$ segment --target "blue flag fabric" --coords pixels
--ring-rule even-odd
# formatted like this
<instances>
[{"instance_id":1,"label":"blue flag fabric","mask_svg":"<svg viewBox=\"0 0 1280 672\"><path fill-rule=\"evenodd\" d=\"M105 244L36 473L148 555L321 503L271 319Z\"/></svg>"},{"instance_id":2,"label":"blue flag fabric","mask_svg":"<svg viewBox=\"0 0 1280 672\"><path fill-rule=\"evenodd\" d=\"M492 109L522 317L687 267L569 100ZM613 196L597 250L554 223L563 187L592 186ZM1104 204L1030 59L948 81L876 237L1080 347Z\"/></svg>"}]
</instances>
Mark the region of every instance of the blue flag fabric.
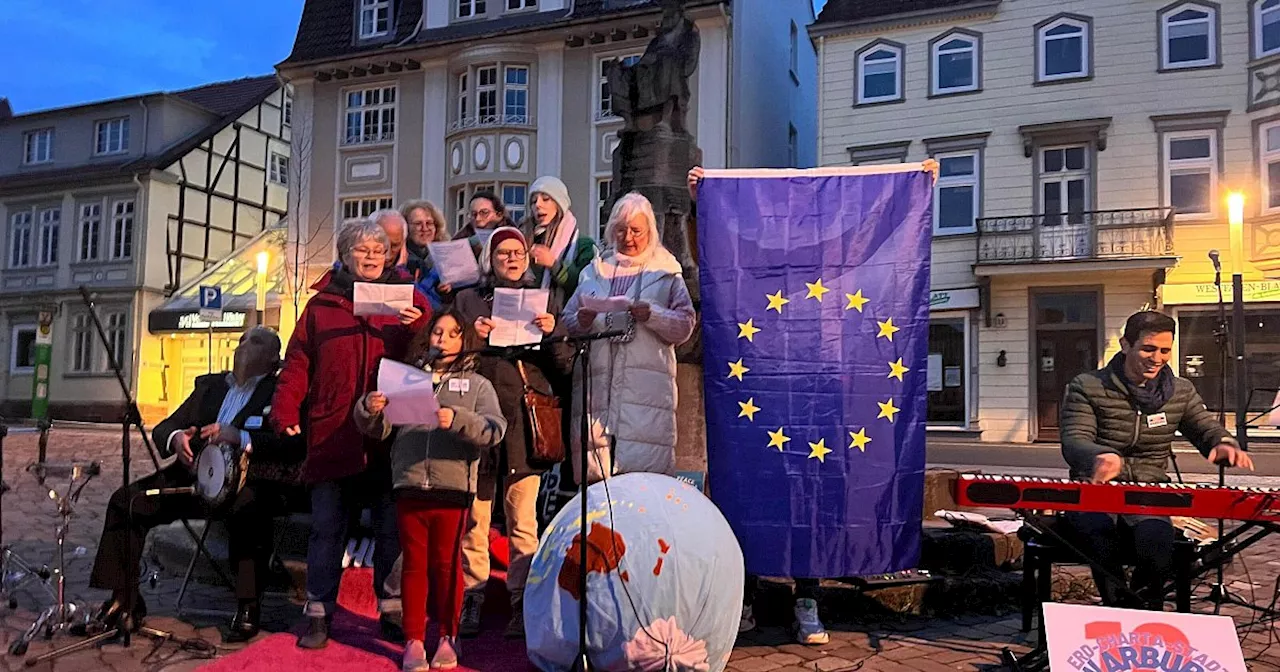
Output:
<instances>
[{"instance_id":1,"label":"blue flag fabric","mask_svg":"<svg viewBox=\"0 0 1280 672\"><path fill-rule=\"evenodd\" d=\"M708 171L698 190L698 228L709 490L740 541L749 574L806 578L865 576L912 568L918 563L921 539L927 399L928 306L933 194L932 175L916 163L882 167L797 171Z\"/></svg>"}]
</instances>

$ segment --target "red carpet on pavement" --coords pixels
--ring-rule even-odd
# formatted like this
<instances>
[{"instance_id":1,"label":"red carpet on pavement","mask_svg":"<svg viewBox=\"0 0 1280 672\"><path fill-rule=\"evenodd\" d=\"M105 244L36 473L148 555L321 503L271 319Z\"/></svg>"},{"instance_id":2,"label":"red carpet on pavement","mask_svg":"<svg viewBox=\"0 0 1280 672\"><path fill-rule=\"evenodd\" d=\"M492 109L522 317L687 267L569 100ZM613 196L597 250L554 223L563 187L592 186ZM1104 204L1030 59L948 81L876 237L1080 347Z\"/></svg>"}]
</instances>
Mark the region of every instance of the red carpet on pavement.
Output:
<instances>
[{"instance_id":1,"label":"red carpet on pavement","mask_svg":"<svg viewBox=\"0 0 1280 672\"><path fill-rule=\"evenodd\" d=\"M239 652L221 658L202 669L212 672L279 672L283 670L304 669L310 672L325 672L357 669L363 672L397 672L400 668L403 646L380 640L376 600L372 590L372 568L349 568L344 572L339 594L339 610L334 619L329 646L319 651L302 650L296 646L296 638L302 631L301 625L292 632L272 634L255 642ZM493 573L487 589L482 635L474 639L462 640L459 671L464 672L519 672L535 669L528 661L523 640L505 640L502 635L510 615L504 572L498 571L506 566L508 548L505 539L495 532L492 537ZM429 656L437 638L434 626L428 626L427 649Z\"/></svg>"}]
</instances>

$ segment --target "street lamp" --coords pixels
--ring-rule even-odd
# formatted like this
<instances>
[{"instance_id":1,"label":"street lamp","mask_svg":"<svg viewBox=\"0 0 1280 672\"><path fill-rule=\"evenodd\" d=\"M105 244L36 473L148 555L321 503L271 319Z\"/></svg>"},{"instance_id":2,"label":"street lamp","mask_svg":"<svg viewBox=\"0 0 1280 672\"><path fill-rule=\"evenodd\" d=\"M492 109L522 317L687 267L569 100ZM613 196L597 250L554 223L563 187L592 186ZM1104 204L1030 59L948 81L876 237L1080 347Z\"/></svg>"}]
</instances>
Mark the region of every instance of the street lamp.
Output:
<instances>
[{"instance_id":1,"label":"street lamp","mask_svg":"<svg viewBox=\"0 0 1280 672\"><path fill-rule=\"evenodd\" d=\"M1245 358L1245 323L1243 289L1243 224L1245 196L1240 192L1231 192L1227 197L1232 270L1232 297L1233 347L1235 356L1236 410L1236 436L1242 449L1247 449L1247 426L1248 380Z\"/></svg>"},{"instance_id":2,"label":"street lamp","mask_svg":"<svg viewBox=\"0 0 1280 672\"><path fill-rule=\"evenodd\" d=\"M266 294L266 279L269 261L269 253L266 251L262 251L257 254L256 301L256 308L257 324L262 326L265 322Z\"/></svg>"}]
</instances>

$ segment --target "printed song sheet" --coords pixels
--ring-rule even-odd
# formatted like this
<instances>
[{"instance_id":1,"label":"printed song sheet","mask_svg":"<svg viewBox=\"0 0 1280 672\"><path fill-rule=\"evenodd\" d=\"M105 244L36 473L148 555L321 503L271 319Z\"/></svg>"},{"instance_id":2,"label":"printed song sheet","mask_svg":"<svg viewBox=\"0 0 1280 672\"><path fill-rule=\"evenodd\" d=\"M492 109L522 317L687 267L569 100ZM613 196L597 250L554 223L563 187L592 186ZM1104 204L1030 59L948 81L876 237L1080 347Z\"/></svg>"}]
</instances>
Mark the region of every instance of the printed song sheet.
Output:
<instances>
[{"instance_id":1,"label":"printed song sheet","mask_svg":"<svg viewBox=\"0 0 1280 672\"><path fill-rule=\"evenodd\" d=\"M631 307L632 303L631 299L625 296L598 297L594 296L582 296L581 301L582 307L599 313L620 312L626 311Z\"/></svg>"},{"instance_id":2,"label":"printed song sheet","mask_svg":"<svg viewBox=\"0 0 1280 672\"><path fill-rule=\"evenodd\" d=\"M537 315L545 313L550 291L543 289L533 289L523 290L503 288L496 288L494 294L491 318L494 324L489 337L489 345L499 347L522 345L536 343L542 340L544 334L532 321Z\"/></svg>"},{"instance_id":3,"label":"printed song sheet","mask_svg":"<svg viewBox=\"0 0 1280 672\"><path fill-rule=\"evenodd\" d=\"M440 276L440 283L460 287L476 284L480 278L480 271L468 239L443 242L433 242L428 245L429 253Z\"/></svg>"},{"instance_id":4,"label":"printed song sheet","mask_svg":"<svg viewBox=\"0 0 1280 672\"><path fill-rule=\"evenodd\" d=\"M354 314L363 316L374 315L385 315L396 316L402 310L413 306L414 287L410 284L389 284L354 282L353 309Z\"/></svg>"},{"instance_id":5,"label":"printed song sheet","mask_svg":"<svg viewBox=\"0 0 1280 672\"><path fill-rule=\"evenodd\" d=\"M433 429L438 423L437 411L440 407L434 391L431 372L422 370L400 362L384 358L380 363L378 373L377 389L387 396L388 402L383 412L388 422L393 425L423 425Z\"/></svg>"}]
</instances>

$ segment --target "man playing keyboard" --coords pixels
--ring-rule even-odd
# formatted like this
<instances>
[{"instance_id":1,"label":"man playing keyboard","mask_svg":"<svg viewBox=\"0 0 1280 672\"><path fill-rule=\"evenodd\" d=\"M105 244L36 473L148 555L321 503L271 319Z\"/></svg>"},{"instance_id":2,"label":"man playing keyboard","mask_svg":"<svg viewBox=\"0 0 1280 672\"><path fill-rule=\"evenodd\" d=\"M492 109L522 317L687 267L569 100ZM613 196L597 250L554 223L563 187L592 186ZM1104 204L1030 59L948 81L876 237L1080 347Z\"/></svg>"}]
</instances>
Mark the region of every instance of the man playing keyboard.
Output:
<instances>
[{"instance_id":1,"label":"man playing keyboard","mask_svg":"<svg viewBox=\"0 0 1280 672\"><path fill-rule=\"evenodd\" d=\"M1208 410L1190 380L1175 376L1169 367L1176 326L1174 319L1155 311L1142 311L1128 317L1120 343L1121 349L1103 369L1078 375L1067 387L1060 417L1062 451L1073 479L1102 483L1113 481L1151 483L1170 482L1165 469L1172 453L1172 443L1176 430L1211 462L1253 470L1252 459ZM1066 516L1087 553L1113 576L1123 577L1120 548L1130 544L1137 551L1132 585L1142 603L1123 599L1121 590L1095 568L1094 577L1104 605L1162 610L1164 599L1163 587L1171 575L1175 531L1168 517L1072 512Z\"/></svg>"}]
</instances>

